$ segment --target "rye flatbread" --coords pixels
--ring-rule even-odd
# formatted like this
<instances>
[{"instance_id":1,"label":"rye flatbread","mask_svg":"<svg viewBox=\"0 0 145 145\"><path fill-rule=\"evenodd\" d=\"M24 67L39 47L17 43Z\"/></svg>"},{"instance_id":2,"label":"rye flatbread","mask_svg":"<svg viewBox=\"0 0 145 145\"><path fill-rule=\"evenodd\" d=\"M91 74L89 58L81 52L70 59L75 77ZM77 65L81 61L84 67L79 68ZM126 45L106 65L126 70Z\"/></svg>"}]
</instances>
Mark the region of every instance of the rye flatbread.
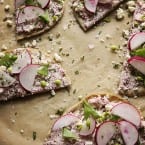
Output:
<instances>
[{"instance_id":1,"label":"rye flatbread","mask_svg":"<svg viewBox=\"0 0 145 145\"><path fill-rule=\"evenodd\" d=\"M145 21L144 19L145 13L145 5L144 1L137 1L136 4L136 8L134 12L131 25L129 31L129 33L127 41L127 46L125 46L126 54L126 58L124 64L123 62L123 67L122 72L120 77L119 90L119 94L121 95L125 95L131 97L136 97L145 96L145 78L144 74L143 74L138 70L133 67L133 66L128 63L128 60L133 57L139 56L144 58L144 52L140 53L138 53L138 50L143 48L144 47L142 43L142 46L138 46L141 47L136 49L136 50L131 50L130 45L131 42L134 35L142 34L143 31L144 33L144 29L143 25ZM137 50L137 52L135 51Z\"/></svg>"},{"instance_id":2,"label":"rye flatbread","mask_svg":"<svg viewBox=\"0 0 145 145\"><path fill-rule=\"evenodd\" d=\"M65 112L64 115L59 118L54 124L49 134L49 138L45 141L44 145L58 145L56 144L63 145L79 145L90 144L94 145L97 144L96 138L98 131L98 130L104 123L121 121L125 122L122 118L115 120L112 121L111 119L100 120L99 117L96 117L95 122L95 128L92 132L88 132L91 130L92 126L91 124L89 129L87 130L87 126L84 130L83 126L85 121L86 114L90 116L87 119L89 118L92 124L93 124L92 118L95 118L95 114L94 116L89 115L96 110L103 119L103 114L106 113L110 114L110 109L111 111L114 106L121 104L125 104L125 105L134 107L125 100L119 97L119 96L107 94L103 93L105 94L94 94L84 98L83 100L76 104ZM119 131L118 133L114 135L108 140L107 145L111 145L112 139L115 143L113 144L118 143L118 137L120 145L125 145L125 144L121 136ZM139 145L138 144L138 142L143 142L144 141L143 134L139 132L140 140L139 138L137 143L137 140L135 145ZM77 138L73 139L74 138L69 138L72 134L77 136ZM141 125L139 128L142 128L144 131L144 126ZM108 133L109 132L109 128L107 127L105 131L108 129ZM140 114L138 111L138 115L140 119ZM89 110L88 114L87 113L88 109ZM86 112L83 110L87 110ZM69 125L69 121L71 122ZM127 124L129 123L125 121ZM84 131L85 129L88 131ZM83 131L81 131L82 128ZM74 118L74 123L73 121Z\"/></svg>"},{"instance_id":3,"label":"rye flatbread","mask_svg":"<svg viewBox=\"0 0 145 145\"><path fill-rule=\"evenodd\" d=\"M46 54L39 50L31 49L17 48L19 49L13 49L15 50L5 52L0 58L0 101L4 101L15 98L29 96L36 94L47 92L55 93L54 91L61 88L69 87L71 83L65 71L60 64L57 63L51 60L49 55Z\"/></svg>"},{"instance_id":4,"label":"rye flatbread","mask_svg":"<svg viewBox=\"0 0 145 145\"><path fill-rule=\"evenodd\" d=\"M98 3L96 10L96 12L94 13L89 12L85 7L84 2L84 0L73 0L72 5L72 7L74 15L76 18L79 24L84 31L87 31L88 30L97 24L101 20L106 16L108 15L118 7L121 3L125 1L126 0L111 0L113 1L107 4L102 4Z\"/></svg>"},{"instance_id":5,"label":"rye flatbread","mask_svg":"<svg viewBox=\"0 0 145 145\"><path fill-rule=\"evenodd\" d=\"M25 38L27 38L41 34L44 32L45 32L55 26L59 21L62 17L64 12L64 1L62 0L46 0L46 4L45 1L35 0L15 0L15 12L16 30L16 36L17 40L21 40Z\"/></svg>"}]
</instances>

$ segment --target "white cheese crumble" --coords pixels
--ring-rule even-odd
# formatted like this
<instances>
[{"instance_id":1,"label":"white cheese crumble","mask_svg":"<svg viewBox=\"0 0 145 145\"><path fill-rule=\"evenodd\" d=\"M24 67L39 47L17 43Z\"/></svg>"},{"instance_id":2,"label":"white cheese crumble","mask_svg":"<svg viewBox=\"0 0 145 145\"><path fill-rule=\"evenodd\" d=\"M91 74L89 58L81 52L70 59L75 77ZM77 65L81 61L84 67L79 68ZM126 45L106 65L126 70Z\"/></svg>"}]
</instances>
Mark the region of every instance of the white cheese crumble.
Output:
<instances>
[{"instance_id":1,"label":"white cheese crumble","mask_svg":"<svg viewBox=\"0 0 145 145\"><path fill-rule=\"evenodd\" d=\"M4 11L9 11L10 9L10 5L6 5L4 9L6 10Z\"/></svg>"},{"instance_id":2,"label":"white cheese crumble","mask_svg":"<svg viewBox=\"0 0 145 145\"><path fill-rule=\"evenodd\" d=\"M124 10L121 8L120 7L117 11L117 14L116 15L118 20L120 20L124 18L125 16Z\"/></svg>"},{"instance_id":3,"label":"white cheese crumble","mask_svg":"<svg viewBox=\"0 0 145 145\"><path fill-rule=\"evenodd\" d=\"M59 63L63 61L61 57L62 56L59 56L56 52L54 55L54 60Z\"/></svg>"},{"instance_id":4,"label":"white cheese crumble","mask_svg":"<svg viewBox=\"0 0 145 145\"><path fill-rule=\"evenodd\" d=\"M89 44L88 47L90 49L94 49L95 48L94 44Z\"/></svg>"},{"instance_id":5,"label":"white cheese crumble","mask_svg":"<svg viewBox=\"0 0 145 145\"><path fill-rule=\"evenodd\" d=\"M0 0L0 4L3 4L4 2L4 0Z\"/></svg>"},{"instance_id":6,"label":"white cheese crumble","mask_svg":"<svg viewBox=\"0 0 145 145\"><path fill-rule=\"evenodd\" d=\"M8 49L6 45L4 43L1 47L1 50L7 50Z\"/></svg>"},{"instance_id":7,"label":"white cheese crumble","mask_svg":"<svg viewBox=\"0 0 145 145\"><path fill-rule=\"evenodd\" d=\"M13 21L11 20L7 20L6 22L8 27L12 27L13 25Z\"/></svg>"}]
</instances>

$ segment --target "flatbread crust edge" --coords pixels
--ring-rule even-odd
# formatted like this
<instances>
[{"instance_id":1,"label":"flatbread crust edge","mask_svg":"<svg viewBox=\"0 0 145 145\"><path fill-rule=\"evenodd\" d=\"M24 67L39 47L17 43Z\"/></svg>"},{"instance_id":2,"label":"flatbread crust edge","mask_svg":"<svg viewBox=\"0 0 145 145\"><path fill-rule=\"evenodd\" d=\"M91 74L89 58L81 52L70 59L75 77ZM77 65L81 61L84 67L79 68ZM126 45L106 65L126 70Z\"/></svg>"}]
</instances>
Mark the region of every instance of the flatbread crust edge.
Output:
<instances>
[{"instance_id":1,"label":"flatbread crust edge","mask_svg":"<svg viewBox=\"0 0 145 145\"><path fill-rule=\"evenodd\" d=\"M63 8L61 12L61 14L58 19L58 20L53 23L52 25L48 26L47 26L41 30L36 31L32 32L29 34L25 33L21 34L16 34L16 39L17 41L21 41L21 40L29 38L35 36L40 35L53 28L53 26L54 28L56 24L59 23L59 22L63 16L64 12L64 5L63 3Z\"/></svg>"},{"instance_id":2,"label":"flatbread crust edge","mask_svg":"<svg viewBox=\"0 0 145 145\"><path fill-rule=\"evenodd\" d=\"M120 1L118 4L117 4L112 7L109 11L100 16L100 18L95 17L92 21L89 21L89 23L88 27L86 27L84 22L86 22L81 18L80 17L77 13L76 13L74 9L73 8L73 13L78 23L82 29L86 32L94 26L98 24L100 21L106 17L112 12L117 9L120 5L121 4L125 2L125 0Z\"/></svg>"},{"instance_id":3,"label":"flatbread crust edge","mask_svg":"<svg viewBox=\"0 0 145 145\"><path fill-rule=\"evenodd\" d=\"M128 102L128 101L122 98L120 97L122 96L116 95L115 95L107 93L95 93L97 94L92 94L83 98L82 100L75 104L71 107L66 110L63 115L67 114L71 112L73 112L81 108L84 101L84 100L88 100L95 97L100 97L101 96L102 97L107 96L110 101L120 102L118 101L124 102ZM48 138L49 140L49 136L51 135L51 128L48 132Z\"/></svg>"}]
</instances>

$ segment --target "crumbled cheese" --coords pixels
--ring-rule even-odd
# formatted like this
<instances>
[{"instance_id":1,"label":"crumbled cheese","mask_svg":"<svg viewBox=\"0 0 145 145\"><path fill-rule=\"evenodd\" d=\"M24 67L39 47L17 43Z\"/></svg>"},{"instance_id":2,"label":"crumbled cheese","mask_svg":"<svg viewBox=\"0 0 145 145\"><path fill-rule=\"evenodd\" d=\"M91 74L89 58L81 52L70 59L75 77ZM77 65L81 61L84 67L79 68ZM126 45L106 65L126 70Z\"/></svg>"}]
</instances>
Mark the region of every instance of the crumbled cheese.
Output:
<instances>
[{"instance_id":1,"label":"crumbled cheese","mask_svg":"<svg viewBox=\"0 0 145 145\"><path fill-rule=\"evenodd\" d=\"M6 71L6 66L2 66L4 65L0 66L0 70L2 71Z\"/></svg>"},{"instance_id":2,"label":"crumbled cheese","mask_svg":"<svg viewBox=\"0 0 145 145\"><path fill-rule=\"evenodd\" d=\"M6 22L8 27L12 27L13 25L13 21L11 20L7 20Z\"/></svg>"},{"instance_id":3,"label":"crumbled cheese","mask_svg":"<svg viewBox=\"0 0 145 145\"><path fill-rule=\"evenodd\" d=\"M63 61L61 57L56 53L55 52L54 57L55 61L60 63L61 62Z\"/></svg>"},{"instance_id":4,"label":"crumbled cheese","mask_svg":"<svg viewBox=\"0 0 145 145\"><path fill-rule=\"evenodd\" d=\"M127 2L127 6L129 7L132 6L136 6L136 2L133 0L131 0Z\"/></svg>"},{"instance_id":5,"label":"crumbled cheese","mask_svg":"<svg viewBox=\"0 0 145 145\"><path fill-rule=\"evenodd\" d=\"M0 88L0 93L1 95L4 91L4 89L2 88Z\"/></svg>"},{"instance_id":6,"label":"crumbled cheese","mask_svg":"<svg viewBox=\"0 0 145 145\"><path fill-rule=\"evenodd\" d=\"M4 43L1 48L1 50L7 50L8 49L6 45Z\"/></svg>"},{"instance_id":7,"label":"crumbled cheese","mask_svg":"<svg viewBox=\"0 0 145 145\"><path fill-rule=\"evenodd\" d=\"M94 44L89 44L88 47L90 49L94 49L95 48Z\"/></svg>"},{"instance_id":8,"label":"crumbled cheese","mask_svg":"<svg viewBox=\"0 0 145 145\"><path fill-rule=\"evenodd\" d=\"M54 114L50 115L49 114L50 119L54 119L58 118L58 115Z\"/></svg>"},{"instance_id":9,"label":"crumbled cheese","mask_svg":"<svg viewBox=\"0 0 145 145\"><path fill-rule=\"evenodd\" d=\"M31 43L30 42L26 42L24 45L25 48L31 47Z\"/></svg>"},{"instance_id":10,"label":"crumbled cheese","mask_svg":"<svg viewBox=\"0 0 145 145\"><path fill-rule=\"evenodd\" d=\"M53 96L57 95L56 94L54 90L51 90L51 95Z\"/></svg>"},{"instance_id":11,"label":"crumbled cheese","mask_svg":"<svg viewBox=\"0 0 145 145\"><path fill-rule=\"evenodd\" d=\"M130 13L133 13L135 11L136 7L130 6L129 5L128 9Z\"/></svg>"},{"instance_id":12,"label":"crumbled cheese","mask_svg":"<svg viewBox=\"0 0 145 145\"><path fill-rule=\"evenodd\" d=\"M140 27L144 29L145 27L145 22L144 22L143 23L142 22L140 26L142 26Z\"/></svg>"},{"instance_id":13,"label":"crumbled cheese","mask_svg":"<svg viewBox=\"0 0 145 145\"><path fill-rule=\"evenodd\" d=\"M9 11L10 9L10 5L6 5L4 9L6 10L4 11Z\"/></svg>"},{"instance_id":14,"label":"crumbled cheese","mask_svg":"<svg viewBox=\"0 0 145 145\"><path fill-rule=\"evenodd\" d=\"M123 33L123 37L128 39L129 34L129 30L123 30L122 35Z\"/></svg>"},{"instance_id":15,"label":"crumbled cheese","mask_svg":"<svg viewBox=\"0 0 145 145\"><path fill-rule=\"evenodd\" d=\"M77 97L79 98L78 99L80 100L84 97L81 95Z\"/></svg>"},{"instance_id":16,"label":"crumbled cheese","mask_svg":"<svg viewBox=\"0 0 145 145\"><path fill-rule=\"evenodd\" d=\"M38 41L34 40L32 42L32 46L34 49L37 45L37 42Z\"/></svg>"},{"instance_id":17,"label":"crumbled cheese","mask_svg":"<svg viewBox=\"0 0 145 145\"><path fill-rule=\"evenodd\" d=\"M103 43L106 41L104 39L100 39L100 42Z\"/></svg>"},{"instance_id":18,"label":"crumbled cheese","mask_svg":"<svg viewBox=\"0 0 145 145\"><path fill-rule=\"evenodd\" d=\"M20 133L23 134L24 132L23 128L22 130L21 128Z\"/></svg>"},{"instance_id":19,"label":"crumbled cheese","mask_svg":"<svg viewBox=\"0 0 145 145\"><path fill-rule=\"evenodd\" d=\"M118 20L120 20L124 18L125 16L124 10L120 8L117 10L117 12L116 16Z\"/></svg>"}]
</instances>

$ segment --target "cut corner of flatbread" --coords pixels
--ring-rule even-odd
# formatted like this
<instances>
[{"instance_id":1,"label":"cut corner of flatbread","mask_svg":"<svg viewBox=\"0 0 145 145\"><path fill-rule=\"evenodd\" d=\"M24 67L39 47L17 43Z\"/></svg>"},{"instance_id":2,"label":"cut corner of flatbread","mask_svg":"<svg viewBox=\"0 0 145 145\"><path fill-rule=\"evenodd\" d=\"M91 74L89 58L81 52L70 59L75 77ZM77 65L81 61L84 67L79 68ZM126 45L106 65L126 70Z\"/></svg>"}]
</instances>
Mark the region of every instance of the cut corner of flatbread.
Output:
<instances>
[{"instance_id":1,"label":"cut corner of flatbread","mask_svg":"<svg viewBox=\"0 0 145 145\"><path fill-rule=\"evenodd\" d=\"M102 6L102 4L98 4L98 9L103 9L103 10L97 12L97 9L95 14L91 14L91 13L87 11L85 7L83 7L85 8L81 11L82 10L78 11L75 10L77 6L75 3L74 7L72 3L72 6L73 12L73 13L78 23L83 30L85 32L86 32L98 24L99 24L99 22L109 15L109 14L120 6L120 3L121 5L124 1L125 3L125 0L116 0L118 1L114 0L112 1L112 5L110 8L110 6L106 7L108 6L104 6L104 9ZM80 0L79 0L75 1L75 2L80 3L78 2L83 2ZM74 2L73 0L72 2L73 3ZM78 6L79 8L79 3ZM113 2L114 1L114 4Z\"/></svg>"}]
</instances>

